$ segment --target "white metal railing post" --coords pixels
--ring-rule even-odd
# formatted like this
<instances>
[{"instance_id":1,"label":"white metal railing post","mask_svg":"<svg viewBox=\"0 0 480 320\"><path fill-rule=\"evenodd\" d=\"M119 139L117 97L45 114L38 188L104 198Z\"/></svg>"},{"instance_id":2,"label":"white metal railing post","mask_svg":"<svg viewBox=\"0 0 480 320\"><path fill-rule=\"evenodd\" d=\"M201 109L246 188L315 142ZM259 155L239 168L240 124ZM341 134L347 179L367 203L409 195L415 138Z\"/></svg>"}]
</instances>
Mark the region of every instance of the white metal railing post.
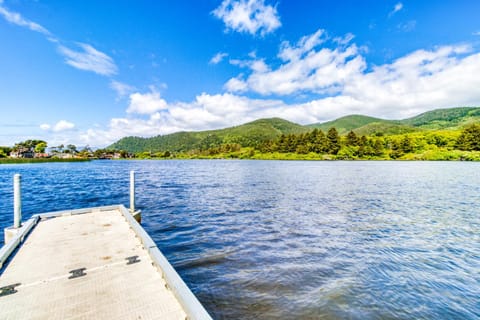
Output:
<instances>
[{"instance_id":1,"label":"white metal railing post","mask_svg":"<svg viewBox=\"0 0 480 320\"><path fill-rule=\"evenodd\" d=\"M15 174L14 177L14 228L20 228L21 224L22 217L21 206L21 175L19 174Z\"/></svg>"},{"instance_id":2,"label":"white metal railing post","mask_svg":"<svg viewBox=\"0 0 480 320\"><path fill-rule=\"evenodd\" d=\"M135 211L135 173L134 171L130 171L130 212L133 214Z\"/></svg>"}]
</instances>

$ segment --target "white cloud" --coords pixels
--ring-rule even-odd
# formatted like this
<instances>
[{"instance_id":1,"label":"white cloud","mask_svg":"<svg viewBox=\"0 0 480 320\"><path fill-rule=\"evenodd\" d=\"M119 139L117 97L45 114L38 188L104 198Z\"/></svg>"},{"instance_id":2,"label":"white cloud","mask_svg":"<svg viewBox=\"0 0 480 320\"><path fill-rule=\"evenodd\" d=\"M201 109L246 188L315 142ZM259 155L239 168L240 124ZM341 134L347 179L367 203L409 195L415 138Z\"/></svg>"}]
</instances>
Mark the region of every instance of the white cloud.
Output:
<instances>
[{"instance_id":1,"label":"white cloud","mask_svg":"<svg viewBox=\"0 0 480 320\"><path fill-rule=\"evenodd\" d=\"M231 61L230 59L230 64L238 66L244 68L246 67L251 69L252 71L259 72L265 72L269 71L269 67L268 67L263 59L246 60L242 60L232 59Z\"/></svg>"},{"instance_id":2,"label":"white cloud","mask_svg":"<svg viewBox=\"0 0 480 320\"><path fill-rule=\"evenodd\" d=\"M248 62L236 63L242 66L248 66L252 72L245 80L240 76L231 79L224 85L229 92L242 92L248 89L264 95L284 95L297 94L301 92L332 93L339 91L344 82L353 76L362 72L366 67L366 63L363 57L359 54L360 50L355 44L345 47L340 47L336 49L324 48L317 48L327 40L324 30L319 30L313 34L302 37L295 46L287 42L282 43L278 56L284 63L277 68L272 70L261 58ZM352 35L348 35L340 41L344 43L351 41Z\"/></svg>"},{"instance_id":3,"label":"white cloud","mask_svg":"<svg viewBox=\"0 0 480 320\"><path fill-rule=\"evenodd\" d=\"M91 71L104 76L111 76L117 74L117 67L114 62L113 59L104 53L97 50L89 44L81 43L76 43L81 50L74 50L61 44L61 41L49 31L39 24L24 18L21 14L10 11L1 5L3 1L0 0L0 16L3 16L5 20L16 25L27 28L33 31L41 33L45 36L47 40L55 44L59 52L66 58L65 62L70 65L80 70Z\"/></svg>"},{"instance_id":4,"label":"white cloud","mask_svg":"<svg viewBox=\"0 0 480 320\"><path fill-rule=\"evenodd\" d=\"M241 79L241 76L237 77L239 78L232 78L229 80L227 82L224 86L225 89L230 92L244 92L248 90L248 86L246 82Z\"/></svg>"},{"instance_id":5,"label":"white cloud","mask_svg":"<svg viewBox=\"0 0 480 320\"><path fill-rule=\"evenodd\" d=\"M355 37L356 36L351 33L347 33L344 37L337 37L332 40L340 45L345 45L351 42Z\"/></svg>"},{"instance_id":6,"label":"white cloud","mask_svg":"<svg viewBox=\"0 0 480 320\"><path fill-rule=\"evenodd\" d=\"M78 43L78 46L83 50L79 51L76 51L61 45L58 46L60 53L66 57L66 63L77 69L94 72L98 74L107 76L111 76L117 73L117 67L114 62L112 58L105 54L97 50L90 45L83 43Z\"/></svg>"},{"instance_id":7,"label":"white cloud","mask_svg":"<svg viewBox=\"0 0 480 320\"><path fill-rule=\"evenodd\" d=\"M141 93L137 92L130 95L130 103L126 113L146 114L151 115L158 111L162 110L167 109L168 106L166 101L160 97L160 93L156 91L152 86L150 89L151 91L147 93Z\"/></svg>"},{"instance_id":8,"label":"white cloud","mask_svg":"<svg viewBox=\"0 0 480 320\"><path fill-rule=\"evenodd\" d=\"M114 90L117 93L118 97L123 97L128 95L134 91L135 89L135 87L129 85L115 80L111 80L110 84L110 88Z\"/></svg>"},{"instance_id":9,"label":"white cloud","mask_svg":"<svg viewBox=\"0 0 480 320\"><path fill-rule=\"evenodd\" d=\"M325 42L327 38L325 30L319 29L313 34L307 36L303 36L297 43L297 44L293 46L287 41L282 42L280 51L278 57L285 61L292 61L301 59L304 55L312 50L316 47Z\"/></svg>"},{"instance_id":10,"label":"white cloud","mask_svg":"<svg viewBox=\"0 0 480 320\"><path fill-rule=\"evenodd\" d=\"M276 8L270 5L265 5L264 0L224 0L219 7L212 12L217 18L222 19L226 26L227 30L231 30L239 32L245 32L254 35L258 32L263 36L264 35L272 32L281 26L281 23Z\"/></svg>"},{"instance_id":11,"label":"white cloud","mask_svg":"<svg viewBox=\"0 0 480 320\"><path fill-rule=\"evenodd\" d=\"M75 124L65 120L60 120L54 125L53 126L49 124L41 124L39 128L45 131L60 132L61 132L70 130L74 128L75 128Z\"/></svg>"},{"instance_id":12,"label":"white cloud","mask_svg":"<svg viewBox=\"0 0 480 320\"><path fill-rule=\"evenodd\" d=\"M402 10L403 8L403 3L399 2L394 6L394 7L392 11L389 13L389 17L390 17L396 13Z\"/></svg>"},{"instance_id":13,"label":"white cloud","mask_svg":"<svg viewBox=\"0 0 480 320\"><path fill-rule=\"evenodd\" d=\"M431 51L419 50L398 59L392 63L376 67L370 72L358 74L345 83L340 94L336 96L315 100L305 104L306 111L320 120L331 119L345 114L359 113L395 119L409 117L432 109L459 106L471 106L480 104L480 94L475 90L480 84L480 53L464 56L469 52L470 48L466 46L444 46Z\"/></svg>"},{"instance_id":14,"label":"white cloud","mask_svg":"<svg viewBox=\"0 0 480 320\"><path fill-rule=\"evenodd\" d=\"M476 36L480 36L480 31L475 31L477 32L473 32L472 35Z\"/></svg>"},{"instance_id":15,"label":"white cloud","mask_svg":"<svg viewBox=\"0 0 480 320\"><path fill-rule=\"evenodd\" d=\"M211 58L211 59L209 63L212 64L217 64L221 62L224 58L228 56L228 54L226 53L220 52L216 54Z\"/></svg>"},{"instance_id":16,"label":"white cloud","mask_svg":"<svg viewBox=\"0 0 480 320\"><path fill-rule=\"evenodd\" d=\"M55 132L59 132L73 129L75 126L76 125L72 123L65 120L61 120L55 124L52 129Z\"/></svg>"},{"instance_id":17,"label":"white cloud","mask_svg":"<svg viewBox=\"0 0 480 320\"><path fill-rule=\"evenodd\" d=\"M259 69L252 68L253 62L265 60L257 59L249 62L233 60L237 66L250 68L250 74L243 73L231 79L224 85L229 92L255 92L264 95L276 95L285 96L318 93L324 97L301 104L291 105L286 109L298 108L295 114L302 113L321 121L352 113L360 113L391 118L401 118L436 108L480 104L480 93L475 89L480 83L480 53L472 53L472 48L465 45L438 47L432 50L417 50L390 63L367 69L367 63L363 55L364 50L360 49L354 44L332 48L319 47L324 41L321 31L312 35L304 37L293 46L287 42L282 44L278 56L283 63L279 65L274 63L275 68L267 65ZM352 38L347 35L345 39Z\"/></svg>"},{"instance_id":18,"label":"white cloud","mask_svg":"<svg viewBox=\"0 0 480 320\"><path fill-rule=\"evenodd\" d=\"M49 36L51 35L49 31L45 28L37 23L36 23L24 18L21 14L7 10L4 6L0 6L0 15L4 17L4 19L8 21L9 22L22 27L25 27L33 31L41 33L45 35ZM0 0L0 4L4 3Z\"/></svg>"}]
</instances>

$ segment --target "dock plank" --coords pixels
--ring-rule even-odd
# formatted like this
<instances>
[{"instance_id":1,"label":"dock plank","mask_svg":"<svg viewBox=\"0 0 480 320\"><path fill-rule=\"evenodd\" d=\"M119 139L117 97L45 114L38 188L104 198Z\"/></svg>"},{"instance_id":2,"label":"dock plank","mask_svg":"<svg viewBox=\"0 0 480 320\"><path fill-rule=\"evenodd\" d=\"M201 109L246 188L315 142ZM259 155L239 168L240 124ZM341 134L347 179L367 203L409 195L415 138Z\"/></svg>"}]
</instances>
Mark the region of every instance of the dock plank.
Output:
<instances>
[{"instance_id":1,"label":"dock plank","mask_svg":"<svg viewBox=\"0 0 480 320\"><path fill-rule=\"evenodd\" d=\"M0 296L0 319L7 319L186 319L186 313L172 291L168 289L165 281L146 250L119 210L112 209L107 211L94 211L82 214L54 218L40 221L27 238L0 276L0 287L20 283L15 289L16 293ZM71 279L71 270L83 268L86 275ZM128 265L126 257L137 256L139 261Z\"/></svg>"}]
</instances>

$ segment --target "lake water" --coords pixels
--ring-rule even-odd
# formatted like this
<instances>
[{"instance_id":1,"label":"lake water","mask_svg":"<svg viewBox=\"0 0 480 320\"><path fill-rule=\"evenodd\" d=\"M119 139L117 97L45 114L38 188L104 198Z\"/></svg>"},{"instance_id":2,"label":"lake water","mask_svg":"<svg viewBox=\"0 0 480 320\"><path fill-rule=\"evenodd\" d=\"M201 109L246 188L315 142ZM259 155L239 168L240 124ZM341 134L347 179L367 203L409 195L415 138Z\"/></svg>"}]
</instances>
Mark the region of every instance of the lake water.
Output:
<instances>
[{"instance_id":1,"label":"lake water","mask_svg":"<svg viewBox=\"0 0 480 320\"><path fill-rule=\"evenodd\" d=\"M310 162L205 160L201 161L97 161L86 163L54 163L30 165L0 165L0 228L13 224L13 173L22 173L23 211L25 219L35 213L112 204L128 204L128 182L130 169L137 171L137 205L143 212L143 225L162 251L215 319L480 319L480 163L450 162Z\"/></svg>"}]
</instances>

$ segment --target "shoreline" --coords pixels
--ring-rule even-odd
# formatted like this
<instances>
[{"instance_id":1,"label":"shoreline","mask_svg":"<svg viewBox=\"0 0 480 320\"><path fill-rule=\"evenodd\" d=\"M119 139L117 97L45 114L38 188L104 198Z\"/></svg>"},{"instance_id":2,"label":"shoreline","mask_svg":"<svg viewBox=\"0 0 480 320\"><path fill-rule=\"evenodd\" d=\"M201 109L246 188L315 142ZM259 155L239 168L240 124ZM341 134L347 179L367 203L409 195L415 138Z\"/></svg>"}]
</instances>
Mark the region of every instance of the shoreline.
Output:
<instances>
[{"instance_id":1,"label":"shoreline","mask_svg":"<svg viewBox=\"0 0 480 320\"><path fill-rule=\"evenodd\" d=\"M32 163L30 164L41 163L62 162L84 162L91 161L91 159L85 158L62 159L60 159L62 158L0 158L0 164L27 164Z\"/></svg>"}]
</instances>

